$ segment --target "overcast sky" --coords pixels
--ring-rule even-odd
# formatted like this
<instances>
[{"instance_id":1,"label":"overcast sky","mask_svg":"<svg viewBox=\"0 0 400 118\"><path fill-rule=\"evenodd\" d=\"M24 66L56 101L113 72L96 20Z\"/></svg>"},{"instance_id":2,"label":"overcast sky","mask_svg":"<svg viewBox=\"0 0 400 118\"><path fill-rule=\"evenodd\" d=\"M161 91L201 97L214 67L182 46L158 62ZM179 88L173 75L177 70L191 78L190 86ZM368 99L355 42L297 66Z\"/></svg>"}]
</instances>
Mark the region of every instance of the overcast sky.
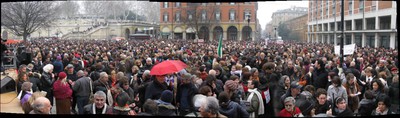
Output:
<instances>
[{"instance_id":1,"label":"overcast sky","mask_svg":"<svg viewBox=\"0 0 400 118\"><path fill-rule=\"evenodd\" d=\"M289 0L287 1L268 1L258 2L258 8L257 17L263 30L265 30L265 25L272 20L271 18L272 14L278 10L290 8L291 6L302 7L308 7L308 5L309 1L307 0L299 1L301 0Z\"/></svg>"}]
</instances>

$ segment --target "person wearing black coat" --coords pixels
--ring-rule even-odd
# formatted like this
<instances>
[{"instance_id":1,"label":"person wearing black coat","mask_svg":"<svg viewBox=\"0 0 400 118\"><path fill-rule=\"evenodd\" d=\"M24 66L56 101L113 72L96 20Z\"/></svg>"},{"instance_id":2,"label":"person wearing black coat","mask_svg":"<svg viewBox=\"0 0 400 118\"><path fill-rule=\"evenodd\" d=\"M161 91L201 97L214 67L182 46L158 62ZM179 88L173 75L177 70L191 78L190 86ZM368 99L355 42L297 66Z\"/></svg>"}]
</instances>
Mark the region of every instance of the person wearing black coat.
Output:
<instances>
[{"instance_id":1,"label":"person wearing black coat","mask_svg":"<svg viewBox=\"0 0 400 118\"><path fill-rule=\"evenodd\" d=\"M197 89L194 84L193 85L191 78L192 80L192 75L188 74L185 74L182 79L182 84L179 85L176 96L177 107L179 107L180 114L178 115L183 116L184 116L191 112L195 111L194 110L193 98L196 93L197 95Z\"/></svg>"},{"instance_id":2,"label":"person wearing black coat","mask_svg":"<svg viewBox=\"0 0 400 118\"><path fill-rule=\"evenodd\" d=\"M275 92L279 82L279 78L277 74L274 73L275 68L275 64L272 62L267 62L262 67L264 71L260 71L260 83L259 90L260 90L264 101L266 100L264 93L266 91L269 89L270 93L270 98L275 98ZM269 116L271 117L275 116L274 113L273 102L269 102L269 103L264 102L265 109L264 108L264 113L267 113L260 116L261 117L265 117Z\"/></svg>"},{"instance_id":3,"label":"person wearing black coat","mask_svg":"<svg viewBox=\"0 0 400 118\"><path fill-rule=\"evenodd\" d=\"M165 81L165 75L160 75L156 76L156 80L155 78L146 88L145 93L145 98L144 98L145 100L149 99L158 100L160 98L161 94L163 91L168 89L168 86L166 82Z\"/></svg>"},{"instance_id":4,"label":"person wearing black coat","mask_svg":"<svg viewBox=\"0 0 400 118\"><path fill-rule=\"evenodd\" d=\"M316 89L321 88L325 88L323 89L327 88L328 79L327 76L328 78L328 73L325 68L325 65L321 59L318 59L315 63L316 68L314 69L316 69L313 74L314 75L316 75L312 78L314 83L312 84Z\"/></svg>"},{"instance_id":5,"label":"person wearing black coat","mask_svg":"<svg viewBox=\"0 0 400 118\"><path fill-rule=\"evenodd\" d=\"M359 103L359 107L358 111L359 115L364 116L371 116L372 110L373 112L374 108L376 108L375 104L375 100L373 94L371 90L367 90L364 94L364 99L362 99Z\"/></svg>"}]
</instances>

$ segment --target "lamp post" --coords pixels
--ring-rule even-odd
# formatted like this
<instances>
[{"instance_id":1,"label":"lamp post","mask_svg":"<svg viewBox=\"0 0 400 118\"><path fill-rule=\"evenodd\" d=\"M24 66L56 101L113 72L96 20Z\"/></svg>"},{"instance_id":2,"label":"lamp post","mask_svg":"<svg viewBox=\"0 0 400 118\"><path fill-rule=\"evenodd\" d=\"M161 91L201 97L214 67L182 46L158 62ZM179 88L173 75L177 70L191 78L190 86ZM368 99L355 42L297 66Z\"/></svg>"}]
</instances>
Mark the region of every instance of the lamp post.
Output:
<instances>
[{"instance_id":1,"label":"lamp post","mask_svg":"<svg viewBox=\"0 0 400 118\"><path fill-rule=\"evenodd\" d=\"M79 24L77 24L78 37L79 40L80 38L80 34L79 29L79 27L80 29Z\"/></svg>"},{"instance_id":2,"label":"lamp post","mask_svg":"<svg viewBox=\"0 0 400 118\"><path fill-rule=\"evenodd\" d=\"M247 17L248 26L249 28L250 18L250 14L248 14ZM248 35L247 39L249 42L250 38L250 30L248 28L248 33L247 37Z\"/></svg>"},{"instance_id":3,"label":"lamp post","mask_svg":"<svg viewBox=\"0 0 400 118\"><path fill-rule=\"evenodd\" d=\"M342 69L343 65L344 58L343 51L344 35L344 0L341 0L341 29L342 31L340 39L341 39L340 46L340 65L339 65Z\"/></svg>"},{"instance_id":4,"label":"lamp post","mask_svg":"<svg viewBox=\"0 0 400 118\"><path fill-rule=\"evenodd\" d=\"M274 38L277 39L276 34L276 27L274 27Z\"/></svg>"}]
</instances>

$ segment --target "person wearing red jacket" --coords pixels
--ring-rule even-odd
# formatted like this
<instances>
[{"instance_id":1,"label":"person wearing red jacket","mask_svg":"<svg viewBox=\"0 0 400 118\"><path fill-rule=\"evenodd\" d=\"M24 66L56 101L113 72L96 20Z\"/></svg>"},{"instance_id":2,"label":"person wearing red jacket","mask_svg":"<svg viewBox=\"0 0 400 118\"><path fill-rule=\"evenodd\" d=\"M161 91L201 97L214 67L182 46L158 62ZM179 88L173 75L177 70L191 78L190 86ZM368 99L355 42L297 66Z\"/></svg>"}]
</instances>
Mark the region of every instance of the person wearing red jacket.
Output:
<instances>
[{"instance_id":1,"label":"person wearing red jacket","mask_svg":"<svg viewBox=\"0 0 400 118\"><path fill-rule=\"evenodd\" d=\"M280 111L278 115L278 117L300 117L298 116L302 117L303 116L299 108L295 106L295 102L296 100L292 97L289 97L285 98L284 102L285 108Z\"/></svg>"},{"instance_id":2,"label":"person wearing red jacket","mask_svg":"<svg viewBox=\"0 0 400 118\"><path fill-rule=\"evenodd\" d=\"M53 93L56 100L56 108L57 114L71 114L71 106L72 90L70 86L67 82L66 77L67 79L67 74L64 72L60 72L58 76L59 76L59 79L54 82L53 87ZM71 84L73 84L72 82Z\"/></svg>"}]
</instances>

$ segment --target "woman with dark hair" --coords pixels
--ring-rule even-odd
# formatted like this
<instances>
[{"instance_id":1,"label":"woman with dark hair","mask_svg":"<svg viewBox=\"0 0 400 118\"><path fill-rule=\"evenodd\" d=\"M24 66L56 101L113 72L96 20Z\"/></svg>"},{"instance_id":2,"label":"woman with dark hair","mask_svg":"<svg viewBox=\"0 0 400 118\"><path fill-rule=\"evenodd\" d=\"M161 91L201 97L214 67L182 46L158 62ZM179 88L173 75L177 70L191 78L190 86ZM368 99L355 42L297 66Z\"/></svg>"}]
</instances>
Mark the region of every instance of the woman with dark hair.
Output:
<instances>
[{"instance_id":1,"label":"woman with dark hair","mask_svg":"<svg viewBox=\"0 0 400 118\"><path fill-rule=\"evenodd\" d=\"M352 73L348 73L346 77L346 83L344 85L345 89L346 87L346 91L348 94L348 98L349 102L348 104L350 108L353 112L359 108L359 100L360 102L358 95L362 94L361 93L361 89L356 81L357 81L353 74Z\"/></svg>"},{"instance_id":2,"label":"woman with dark hair","mask_svg":"<svg viewBox=\"0 0 400 118\"><path fill-rule=\"evenodd\" d=\"M327 91L328 99L330 102L334 103L334 100L339 97L343 97L341 98L345 99L346 104L348 100L348 95L346 89L342 84L341 80L340 80L339 76L334 76L332 80L332 84L329 86Z\"/></svg>"},{"instance_id":3,"label":"woman with dark hair","mask_svg":"<svg viewBox=\"0 0 400 118\"><path fill-rule=\"evenodd\" d=\"M331 106L330 102L327 102L327 93L325 89L321 88L318 88L316 92L316 96L315 96L317 100L314 106L314 108L315 109L311 110L311 116L317 115L320 114L324 114L329 110Z\"/></svg>"},{"instance_id":4,"label":"woman with dark hair","mask_svg":"<svg viewBox=\"0 0 400 118\"><path fill-rule=\"evenodd\" d=\"M391 107L390 99L389 96L385 95L382 95L378 96L376 103L377 103L376 107L377 105L376 109L373 110L371 114L371 115L375 116L376 115L386 115L395 114L391 111L390 107Z\"/></svg>"},{"instance_id":5,"label":"woman with dark hair","mask_svg":"<svg viewBox=\"0 0 400 118\"><path fill-rule=\"evenodd\" d=\"M372 91L376 99L382 94L385 94L385 91L384 86L380 80L378 79L374 79L371 83L371 85Z\"/></svg>"},{"instance_id":6,"label":"woman with dark hair","mask_svg":"<svg viewBox=\"0 0 400 118\"><path fill-rule=\"evenodd\" d=\"M344 117L349 117L354 116L353 112L347 107L347 104L344 98L340 97L339 97L334 100L335 101L334 104L335 102L335 107L333 107L333 109L328 110L326 114L327 114L327 116Z\"/></svg>"}]
</instances>

